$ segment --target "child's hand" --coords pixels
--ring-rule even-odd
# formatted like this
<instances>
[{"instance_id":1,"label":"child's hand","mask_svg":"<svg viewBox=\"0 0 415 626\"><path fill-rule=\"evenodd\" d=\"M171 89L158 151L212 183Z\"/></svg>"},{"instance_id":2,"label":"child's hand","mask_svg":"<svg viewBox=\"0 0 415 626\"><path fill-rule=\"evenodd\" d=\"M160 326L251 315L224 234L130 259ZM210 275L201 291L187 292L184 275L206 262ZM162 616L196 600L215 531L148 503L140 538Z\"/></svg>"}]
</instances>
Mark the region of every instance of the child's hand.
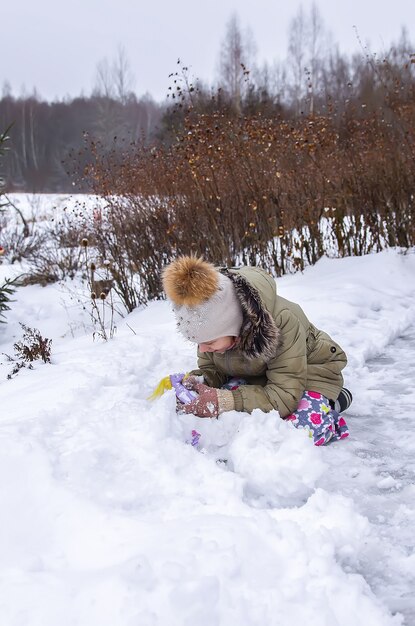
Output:
<instances>
[{"instance_id":1,"label":"child's hand","mask_svg":"<svg viewBox=\"0 0 415 626\"><path fill-rule=\"evenodd\" d=\"M208 418L217 417L219 413L219 407L218 390L207 386L207 385L195 381L191 389L195 391L200 395L191 402L183 406L184 412L188 414L191 413L200 417L206 417ZM196 377L189 377L186 382L192 378Z\"/></svg>"}]
</instances>

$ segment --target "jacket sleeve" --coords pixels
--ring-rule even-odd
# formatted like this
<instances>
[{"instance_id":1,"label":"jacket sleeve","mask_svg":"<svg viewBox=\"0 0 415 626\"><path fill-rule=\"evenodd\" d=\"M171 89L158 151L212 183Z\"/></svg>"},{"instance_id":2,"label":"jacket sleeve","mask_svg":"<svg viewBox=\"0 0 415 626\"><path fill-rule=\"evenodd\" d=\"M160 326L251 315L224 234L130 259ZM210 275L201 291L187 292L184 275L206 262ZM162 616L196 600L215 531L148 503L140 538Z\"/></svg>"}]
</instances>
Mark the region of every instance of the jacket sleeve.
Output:
<instances>
[{"instance_id":1,"label":"jacket sleeve","mask_svg":"<svg viewBox=\"0 0 415 626\"><path fill-rule=\"evenodd\" d=\"M210 387L219 388L225 383L227 379L227 375L223 373L218 371L214 363L212 358L211 353L200 353L198 349L198 369L190 371L189 374L194 375L203 375L205 381Z\"/></svg>"},{"instance_id":2,"label":"jacket sleeve","mask_svg":"<svg viewBox=\"0 0 415 626\"><path fill-rule=\"evenodd\" d=\"M267 382L266 386L252 385L245 385L233 392L235 404L235 410L251 412L257 407L266 412L277 409L281 417L289 416L296 408L307 385L307 358L306 333L304 328L296 316L285 308L277 318L276 323L282 335L282 345L277 356L268 363L266 374Z\"/></svg>"}]
</instances>

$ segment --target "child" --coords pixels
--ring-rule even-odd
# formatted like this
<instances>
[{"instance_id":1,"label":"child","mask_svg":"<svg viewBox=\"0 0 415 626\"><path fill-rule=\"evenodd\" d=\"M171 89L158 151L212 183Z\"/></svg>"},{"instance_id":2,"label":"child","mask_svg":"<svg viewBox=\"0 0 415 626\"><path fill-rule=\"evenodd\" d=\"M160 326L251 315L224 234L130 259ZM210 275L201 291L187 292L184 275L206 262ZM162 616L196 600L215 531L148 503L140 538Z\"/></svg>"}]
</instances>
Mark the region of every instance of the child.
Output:
<instances>
[{"instance_id":1,"label":"child","mask_svg":"<svg viewBox=\"0 0 415 626\"><path fill-rule=\"evenodd\" d=\"M277 295L275 280L263 270L253 267L230 269L217 268L201 259L193 256L182 256L170 264L163 272L163 285L168 298L172 301L179 331L190 341L198 344L198 369L193 371L185 382L188 388L198 392L198 396L192 402L183 406L184 411L200 417L216 417L223 412L233 410L250 412L258 408L266 412L277 409L281 417L292 421L295 426L307 428L318 446L348 436L347 426L338 413L351 405L351 393L343 387L342 371L347 362L346 355L339 345L312 324L298 305ZM204 384L196 377L203 376Z\"/></svg>"}]
</instances>

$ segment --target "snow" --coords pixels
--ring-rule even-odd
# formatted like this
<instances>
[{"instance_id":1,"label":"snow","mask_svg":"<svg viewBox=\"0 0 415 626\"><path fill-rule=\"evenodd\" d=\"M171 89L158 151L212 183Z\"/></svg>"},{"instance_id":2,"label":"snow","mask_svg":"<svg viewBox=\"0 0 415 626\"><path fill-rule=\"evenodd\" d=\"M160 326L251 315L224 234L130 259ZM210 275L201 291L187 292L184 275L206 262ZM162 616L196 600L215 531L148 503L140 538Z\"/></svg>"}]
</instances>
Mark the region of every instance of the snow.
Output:
<instances>
[{"instance_id":1,"label":"snow","mask_svg":"<svg viewBox=\"0 0 415 626\"><path fill-rule=\"evenodd\" d=\"M359 258L323 259L303 273L279 278L278 293L301 304L314 323L334 336L350 356L345 383L353 392L355 401L346 415L351 438L316 449L304 432L281 420L276 412L226 413L217 421L176 414L173 391L151 404L147 399L159 380L168 373L190 370L195 364L195 349L178 335L168 302L155 302L117 321L117 333L110 342L93 341L89 313L77 304L78 283L20 288L0 332L0 352L12 354L14 342L21 337L20 321L52 339L52 364L36 363L33 371L24 369L11 380L5 379L12 365L4 359L0 369L2 408L0 423L0 624L7 626L178 626L203 625L274 626L382 626L414 623L415 543L415 399L414 382L415 251L391 250ZM192 428L201 434L199 449L190 445ZM0 266L0 281L16 270L4 264Z\"/></svg>"}]
</instances>

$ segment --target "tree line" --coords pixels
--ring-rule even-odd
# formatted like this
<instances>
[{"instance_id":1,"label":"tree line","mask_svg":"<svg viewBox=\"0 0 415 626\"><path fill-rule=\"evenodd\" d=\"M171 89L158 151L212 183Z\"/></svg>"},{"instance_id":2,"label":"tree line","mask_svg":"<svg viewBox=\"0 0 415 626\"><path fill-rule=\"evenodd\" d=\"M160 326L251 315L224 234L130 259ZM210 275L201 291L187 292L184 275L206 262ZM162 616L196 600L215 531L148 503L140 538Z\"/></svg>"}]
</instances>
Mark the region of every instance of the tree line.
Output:
<instances>
[{"instance_id":1,"label":"tree line","mask_svg":"<svg viewBox=\"0 0 415 626\"><path fill-rule=\"evenodd\" d=\"M68 162L78 153L80 159L87 159L84 148L85 140L99 142L101 149L124 151L137 146L172 146L183 130L190 111L193 116L218 113L231 119L236 117L276 119L285 121L327 116L341 128L345 116L360 120L368 118L373 112L382 110L391 123L397 123L390 112L392 100L412 105L414 98L415 68L415 48L406 32L380 56L372 54L363 45L359 54L343 55L331 39L317 8L314 4L307 14L301 7L290 24L287 60L280 63L257 65L253 33L242 28L236 15L229 20L220 51L218 78L214 85L209 85L194 77L182 63L178 62L177 71L171 74L166 101L158 104L149 95L138 98L131 89L131 70L125 55L120 49L114 62L102 61L97 68L96 84L90 96L82 96L49 103L37 94L14 96L6 83L0 101L0 132L11 125L8 157L2 162L2 174L8 191L49 192L88 191L86 179L80 188L75 185Z\"/></svg>"},{"instance_id":2,"label":"tree line","mask_svg":"<svg viewBox=\"0 0 415 626\"><path fill-rule=\"evenodd\" d=\"M132 94L125 102L105 96L80 97L61 102L46 102L35 96L18 98L6 94L0 101L0 128L6 128L11 122L9 151L3 163L3 173L8 191L17 190L31 192L63 192L74 191L65 163L69 151L79 149L86 134L95 136L108 146L115 136L127 138L131 141L141 140L142 137L151 138L161 116L161 108L149 98L139 100Z\"/></svg>"}]
</instances>

